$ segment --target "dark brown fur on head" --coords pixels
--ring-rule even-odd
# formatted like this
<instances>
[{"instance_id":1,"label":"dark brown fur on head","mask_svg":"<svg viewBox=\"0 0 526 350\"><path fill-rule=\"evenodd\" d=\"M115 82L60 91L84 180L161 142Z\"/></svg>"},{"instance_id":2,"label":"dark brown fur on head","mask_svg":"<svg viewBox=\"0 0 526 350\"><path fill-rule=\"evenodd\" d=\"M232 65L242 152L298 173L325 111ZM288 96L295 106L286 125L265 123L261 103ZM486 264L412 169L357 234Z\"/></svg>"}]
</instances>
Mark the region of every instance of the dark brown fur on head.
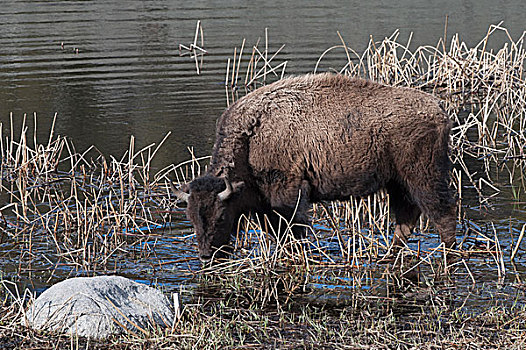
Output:
<instances>
[{"instance_id":1,"label":"dark brown fur on head","mask_svg":"<svg viewBox=\"0 0 526 350\"><path fill-rule=\"evenodd\" d=\"M280 216L299 224L309 224L308 210L311 203L326 200L344 200L352 196L366 196L384 188L390 195L390 204L396 219L394 243L401 246L407 239L422 212L433 221L446 247L455 247L455 201L448 186L450 165L448 154L450 122L436 98L429 94L414 89L384 86L380 84L333 74L319 74L285 79L256 90L231 105L219 119L210 168L207 175L190 183L188 216L196 230L201 258L208 258L216 248L229 243L231 233L240 214L249 212L267 215L271 224L278 222ZM242 189L236 188L235 195L224 201L218 200L218 194L226 189L223 177L246 184Z\"/></svg>"},{"instance_id":2,"label":"dark brown fur on head","mask_svg":"<svg viewBox=\"0 0 526 350\"><path fill-rule=\"evenodd\" d=\"M233 193L226 199L221 199L220 194L225 192L227 186L223 178L208 175L197 179L188 184L186 190L190 195L188 199L187 216L194 226L196 233L198 243L200 259L205 262L210 260L216 251L220 248L220 251L214 255L217 257L222 257L228 249L231 234L238 215L236 208L229 204L238 197L238 193ZM239 184L234 190L239 191Z\"/></svg>"}]
</instances>

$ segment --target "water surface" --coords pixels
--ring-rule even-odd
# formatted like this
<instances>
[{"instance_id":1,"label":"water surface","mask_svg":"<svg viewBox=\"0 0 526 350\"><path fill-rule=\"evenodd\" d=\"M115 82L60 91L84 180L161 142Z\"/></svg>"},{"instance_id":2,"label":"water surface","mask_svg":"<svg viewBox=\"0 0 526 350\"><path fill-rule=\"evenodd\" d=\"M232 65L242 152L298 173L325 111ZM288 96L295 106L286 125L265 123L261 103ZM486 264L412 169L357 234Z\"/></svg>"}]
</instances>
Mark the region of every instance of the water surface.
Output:
<instances>
[{"instance_id":1,"label":"water surface","mask_svg":"<svg viewBox=\"0 0 526 350\"><path fill-rule=\"evenodd\" d=\"M104 154L120 155L127 149L130 136L134 135L141 146L159 141L169 131L174 132L158 158L160 165L182 161L188 157L186 146L195 146L198 154L208 154L214 141L215 121L226 105L223 85L227 58L233 56L233 47L240 47L243 38L247 38L247 48L255 44L258 38L264 39L266 27L269 34L269 52L275 52L282 44L286 45L279 58L288 61L287 72L293 74L312 72L319 56L328 47L340 44L336 31L340 31L347 44L359 51L366 47L370 36L379 40L399 29L402 43L414 32L413 45L429 44L435 45L444 34L445 19L448 14L448 36L458 31L468 44L473 45L485 35L490 25L503 21L515 38L523 32L523 5L521 1L508 1L503 5L488 0L431 2L425 1L331 1L327 2L309 1L277 3L271 1L212 3L205 1L154 1L132 0L122 2L106 1L2 1L0 15L0 120L6 125L12 112L15 121L20 121L24 113L38 113L40 134L46 137L53 114L58 114L57 131L72 138L81 150L94 143ZM189 56L179 57L179 45L192 43L197 19L202 21L206 49L201 76L196 74L194 61ZM345 59L342 53L331 58L337 69ZM501 47L497 39L493 46Z\"/></svg>"}]
</instances>

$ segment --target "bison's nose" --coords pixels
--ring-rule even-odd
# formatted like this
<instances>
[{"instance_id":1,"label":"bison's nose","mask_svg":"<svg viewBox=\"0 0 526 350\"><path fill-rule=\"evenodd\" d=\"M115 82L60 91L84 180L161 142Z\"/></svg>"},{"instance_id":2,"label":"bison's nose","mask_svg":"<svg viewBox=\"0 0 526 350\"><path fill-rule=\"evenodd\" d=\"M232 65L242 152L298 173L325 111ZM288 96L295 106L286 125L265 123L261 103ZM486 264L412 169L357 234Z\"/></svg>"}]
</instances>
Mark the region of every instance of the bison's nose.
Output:
<instances>
[{"instance_id":1,"label":"bison's nose","mask_svg":"<svg viewBox=\"0 0 526 350\"><path fill-rule=\"evenodd\" d=\"M201 262L205 263L205 264L210 262L212 258L212 255L210 254L201 254L199 257Z\"/></svg>"}]
</instances>

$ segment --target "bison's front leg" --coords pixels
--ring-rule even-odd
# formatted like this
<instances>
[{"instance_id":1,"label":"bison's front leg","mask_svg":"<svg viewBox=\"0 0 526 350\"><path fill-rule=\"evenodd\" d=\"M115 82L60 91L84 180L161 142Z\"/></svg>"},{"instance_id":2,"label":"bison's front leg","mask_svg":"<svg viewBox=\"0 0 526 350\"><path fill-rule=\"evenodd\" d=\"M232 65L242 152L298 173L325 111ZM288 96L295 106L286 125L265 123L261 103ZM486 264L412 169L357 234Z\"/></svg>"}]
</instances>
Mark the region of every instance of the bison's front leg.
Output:
<instances>
[{"instance_id":1,"label":"bison's front leg","mask_svg":"<svg viewBox=\"0 0 526 350\"><path fill-rule=\"evenodd\" d=\"M294 212L294 208L288 207L282 207L278 208L274 208L274 211L268 215L269 226L269 231L274 234L279 238L283 237L287 232L291 232L295 238L301 238L305 237L306 229L309 224L309 221L307 215L303 213Z\"/></svg>"},{"instance_id":2,"label":"bison's front leg","mask_svg":"<svg viewBox=\"0 0 526 350\"><path fill-rule=\"evenodd\" d=\"M288 200L276 203L272 206L272 212L269 216L269 220L274 232L280 236L289 229L291 230L295 238L301 238L305 237L307 226L310 225L310 219L308 215L308 211L311 207L309 193L310 195L310 186L307 181L303 181L299 189L293 190L296 195L290 195Z\"/></svg>"}]
</instances>

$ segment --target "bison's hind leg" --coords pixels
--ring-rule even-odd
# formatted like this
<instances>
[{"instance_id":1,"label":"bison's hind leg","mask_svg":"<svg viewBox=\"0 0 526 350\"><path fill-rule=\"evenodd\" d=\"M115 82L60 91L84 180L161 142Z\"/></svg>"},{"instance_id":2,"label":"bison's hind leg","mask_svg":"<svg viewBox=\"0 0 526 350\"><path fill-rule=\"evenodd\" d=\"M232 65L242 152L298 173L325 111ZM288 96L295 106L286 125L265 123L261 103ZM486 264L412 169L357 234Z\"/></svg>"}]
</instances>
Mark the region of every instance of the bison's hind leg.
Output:
<instances>
[{"instance_id":1,"label":"bison's hind leg","mask_svg":"<svg viewBox=\"0 0 526 350\"><path fill-rule=\"evenodd\" d=\"M395 230L393 240L392 247L396 249L402 247L407 241L411 235L421 213L421 210L418 205L414 202L409 193L403 186L395 183L391 183L386 187L390 197L390 208L393 212L395 217Z\"/></svg>"},{"instance_id":2,"label":"bison's hind leg","mask_svg":"<svg viewBox=\"0 0 526 350\"><path fill-rule=\"evenodd\" d=\"M442 242L445 244L446 248L450 248L454 249L456 246L456 202L447 183L446 179L434 180L430 180L426 182L420 182L420 187L416 183L412 187L412 196L424 214L431 220L439 234ZM422 185L423 183L427 185Z\"/></svg>"},{"instance_id":3,"label":"bison's hind leg","mask_svg":"<svg viewBox=\"0 0 526 350\"><path fill-rule=\"evenodd\" d=\"M456 202L447 184L444 181L439 187L435 193L425 197L422 206L425 213L434 224L440 236L441 240L447 248L455 249L456 245Z\"/></svg>"}]
</instances>

